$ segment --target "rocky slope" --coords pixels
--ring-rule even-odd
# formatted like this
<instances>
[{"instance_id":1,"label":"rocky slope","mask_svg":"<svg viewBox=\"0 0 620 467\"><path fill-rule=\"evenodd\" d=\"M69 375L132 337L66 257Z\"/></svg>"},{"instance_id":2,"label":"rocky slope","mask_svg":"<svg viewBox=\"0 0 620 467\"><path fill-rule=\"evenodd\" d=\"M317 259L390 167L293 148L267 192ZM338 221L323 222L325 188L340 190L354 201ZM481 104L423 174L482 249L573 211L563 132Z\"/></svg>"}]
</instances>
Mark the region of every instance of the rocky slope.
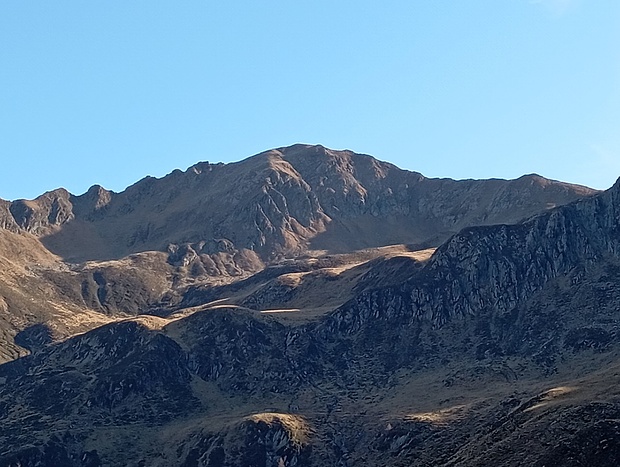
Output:
<instances>
[{"instance_id":1,"label":"rocky slope","mask_svg":"<svg viewBox=\"0 0 620 467\"><path fill-rule=\"evenodd\" d=\"M364 156L317 147L295 146L265 153L234 165L199 165L159 180L147 179L117 195L96 187L80 198L59 190L35 200L0 204L4 257L1 296L6 297L3 317L21 310L30 327L18 339L32 354L0 365L0 466L101 466L106 465L201 466L334 466L615 465L620 452L619 308L620 254L620 182L603 194L530 176L512 182L431 180ZM36 326L36 315L54 322L55 312L45 309L60 299L70 313L101 317L101 322L83 327L91 331L56 342L50 329ZM81 257L107 259L70 265L59 258L80 258L80 236L84 242L97 241ZM29 283L43 296L35 307L25 303ZM435 250L415 251L411 243L432 245L459 229ZM242 174L247 181L234 193L226 186ZM152 216L151 224L133 243L126 241ZM212 200L219 197L230 212L215 212ZM410 245L352 250L389 244L395 239ZM72 334L58 325L53 331L63 338ZM9 358L26 353L17 345ZM19 331L13 322L7 340Z\"/></svg>"}]
</instances>

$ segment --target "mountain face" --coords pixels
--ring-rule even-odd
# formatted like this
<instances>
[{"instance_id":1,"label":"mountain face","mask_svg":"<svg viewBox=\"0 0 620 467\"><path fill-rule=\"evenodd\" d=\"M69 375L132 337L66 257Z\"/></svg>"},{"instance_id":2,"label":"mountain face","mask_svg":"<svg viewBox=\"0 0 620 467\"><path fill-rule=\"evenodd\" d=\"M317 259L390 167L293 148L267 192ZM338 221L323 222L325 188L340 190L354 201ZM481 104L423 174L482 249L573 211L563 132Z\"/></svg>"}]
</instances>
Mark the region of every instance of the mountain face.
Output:
<instances>
[{"instance_id":1,"label":"mountain face","mask_svg":"<svg viewBox=\"0 0 620 467\"><path fill-rule=\"evenodd\" d=\"M620 323L620 182L602 193L533 176L513 180L461 181L427 179L363 155L299 145L266 152L236 164L200 164L160 179L147 178L117 195L96 186L78 198L60 189L32 201L0 202L0 306L5 364L0 365L0 466L101 466L105 465L200 466L518 466L615 466L620 455L619 327Z\"/></svg>"}]
</instances>

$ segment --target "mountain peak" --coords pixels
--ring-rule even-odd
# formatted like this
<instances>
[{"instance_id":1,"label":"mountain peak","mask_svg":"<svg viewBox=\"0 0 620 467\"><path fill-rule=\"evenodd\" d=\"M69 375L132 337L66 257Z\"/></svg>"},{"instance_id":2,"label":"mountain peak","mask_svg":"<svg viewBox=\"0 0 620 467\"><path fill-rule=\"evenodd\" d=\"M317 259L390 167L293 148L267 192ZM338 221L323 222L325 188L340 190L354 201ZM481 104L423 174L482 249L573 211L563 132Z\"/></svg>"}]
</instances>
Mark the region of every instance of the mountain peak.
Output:
<instances>
[{"instance_id":1,"label":"mountain peak","mask_svg":"<svg viewBox=\"0 0 620 467\"><path fill-rule=\"evenodd\" d=\"M349 150L333 150L320 145L296 144L266 151L238 162L228 164L201 162L184 171L176 170L162 178L147 177L119 193L111 192L96 184L84 194L75 198L62 188L45 194L32 201L20 201L9 204L9 209L17 225L39 236L52 251L69 260L110 259L148 250L167 251L170 244L216 245L222 239L236 252L252 251L267 263L311 249L323 249L335 252L399 243L435 245L467 225L514 222L552 206L556 206L595 192L584 187L571 186L532 175L522 177L517 181L491 181L430 179L363 154L357 154ZM72 245L96 245L92 252L86 247L77 252Z\"/></svg>"}]
</instances>

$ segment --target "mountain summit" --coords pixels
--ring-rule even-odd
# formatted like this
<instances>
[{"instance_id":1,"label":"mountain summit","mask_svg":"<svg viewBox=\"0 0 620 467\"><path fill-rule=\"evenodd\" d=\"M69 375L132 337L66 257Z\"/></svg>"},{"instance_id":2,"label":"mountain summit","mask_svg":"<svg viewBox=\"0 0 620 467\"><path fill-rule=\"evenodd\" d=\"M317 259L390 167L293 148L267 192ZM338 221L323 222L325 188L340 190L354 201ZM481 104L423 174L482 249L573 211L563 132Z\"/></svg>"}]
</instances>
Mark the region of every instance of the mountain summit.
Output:
<instances>
[{"instance_id":1,"label":"mountain summit","mask_svg":"<svg viewBox=\"0 0 620 467\"><path fill-rule=\"evenodd\" d=\"M32 201L20 200L0 208L0 225L19 228L38 236L49 250L69 261L117 259L132 253L150 250L163 251L188 245L199 254L216 254L223 250L257 258L268 264L283 258L296 256L310 249L339 253L391 244L435 246L465 226L515 222L541 211L596 192L588 188L549 180L536 175L528 175L512 181L431 179L365 155L300 144L264 152L237 163L223 164L198 163L184 172L177 170L160 179L147 177L120 193L112 193L96 185L83 195L75 196L62 189L49 192Z\"/></svg>"}]
</instances>

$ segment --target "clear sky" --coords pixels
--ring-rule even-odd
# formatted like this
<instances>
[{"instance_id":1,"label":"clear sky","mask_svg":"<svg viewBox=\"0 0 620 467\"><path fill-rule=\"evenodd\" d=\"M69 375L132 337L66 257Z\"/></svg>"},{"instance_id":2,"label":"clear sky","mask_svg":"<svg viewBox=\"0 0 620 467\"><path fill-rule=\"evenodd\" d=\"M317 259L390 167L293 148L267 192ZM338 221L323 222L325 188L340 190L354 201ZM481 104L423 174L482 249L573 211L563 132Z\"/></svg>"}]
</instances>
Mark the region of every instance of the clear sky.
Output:
<instances>
[{"instance_id":1,"label":"clear sky","mask_svg":"<svg viewBox=\"0 0 620 467\"><path fill-rule=\"evenodd\" d=\"M515 178L527 172L606 189L620 176L620 0L311 0L148 1L134 0L1 0L0 5L0 198L30 198L61 186L79 195L95 182L118 192L147 175L160 176L203 160L233 162L270 148L301 142L366 153L431 177L472 178Z\"/></svg>"}]
</instances>

